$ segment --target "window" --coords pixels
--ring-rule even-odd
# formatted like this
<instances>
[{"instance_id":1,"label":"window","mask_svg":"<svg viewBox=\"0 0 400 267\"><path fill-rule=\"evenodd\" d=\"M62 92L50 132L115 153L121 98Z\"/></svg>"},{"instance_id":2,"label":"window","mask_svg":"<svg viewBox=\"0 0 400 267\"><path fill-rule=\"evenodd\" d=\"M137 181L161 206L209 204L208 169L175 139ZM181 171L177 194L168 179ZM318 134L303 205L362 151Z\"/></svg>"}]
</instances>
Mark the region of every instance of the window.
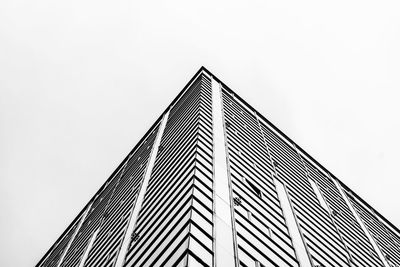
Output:
<instances>
[{"instance_id":1,"label":"window","mask_svg":"<svg viewBox=\"0 0 400 267\"><path fill-rule=\"evenodd\" d=\"M235 207L236 206L240 206L241 205L241 201L240 197L234 197L233 202Z\"/></svg>"},{"instance_id":2,"label":"window","mask_svg":"<svg viewBox=\"0 0 400 267\"><path fill-rule=\"evenodd\" d=\"M273 161L273 164L275 168L278 168L279 167L279 163L275 161Z\"/></svg>"},{"instance_id":3,"label":"window","mask_svg":"<svg viewBox=\"0 0 400 267\"><path fill-rule=\"evenodd\" d=\"M133 242L137 241L140 237L141 236L137 233L135 231L133 234L132 232L131 238L132 242Z\"/></svg>"},{"instance_id":4,"label":"window","mask_svg":"<svg viewBox=\"0 0 400 267\"><path fill-rule=\"evenodd\" d=\"M260 189L247 179L246 180L246 181L252 190L257 196L261 198L262 197L262 193Z\"/></svg>"}]
</instances>

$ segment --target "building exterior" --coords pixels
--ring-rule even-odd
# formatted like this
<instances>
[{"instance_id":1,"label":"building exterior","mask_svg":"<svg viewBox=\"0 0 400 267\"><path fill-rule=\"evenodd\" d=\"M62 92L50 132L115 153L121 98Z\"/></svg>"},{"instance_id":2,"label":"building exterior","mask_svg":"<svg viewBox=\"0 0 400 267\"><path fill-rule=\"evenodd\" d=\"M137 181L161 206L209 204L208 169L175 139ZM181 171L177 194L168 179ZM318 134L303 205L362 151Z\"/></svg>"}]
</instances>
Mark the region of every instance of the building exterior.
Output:
<instances>
[{"instance_id":1,"label":"building exterior","mask_svg":"<svg viewBox=\"0 0 400 267\"><path fill-rule=\"evenodd\" d=\"M110 267L131 266L302 266L369 266L400 267L400 231L242 99L211 73L202 67L158 119L40 261L37 266L67 267L100 266Z\"/></svg>"}]
</instances>

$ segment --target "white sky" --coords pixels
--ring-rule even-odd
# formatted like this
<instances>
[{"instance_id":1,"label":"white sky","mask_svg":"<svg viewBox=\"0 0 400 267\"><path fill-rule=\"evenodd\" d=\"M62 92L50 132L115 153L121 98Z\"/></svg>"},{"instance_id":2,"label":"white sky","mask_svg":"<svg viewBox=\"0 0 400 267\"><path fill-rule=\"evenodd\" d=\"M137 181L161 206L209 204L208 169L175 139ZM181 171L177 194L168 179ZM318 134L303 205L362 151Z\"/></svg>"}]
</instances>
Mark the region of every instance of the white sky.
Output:
<instances>
[{"instance_id":1,"label":"white sky","mask_svg":"<svg viewBox=\"0 0 400 267\"><path fill-rule=\"evenodd\" d=\"M201 65L205 66L397 226L400 227L399 197L400 105L400 3L396 1L341 0L333 1L178 1L76 0L64 1L42 0L1 0L0 8L0 266L32 266L39 260L96 191Z\"/></svg>"}]
</instances>

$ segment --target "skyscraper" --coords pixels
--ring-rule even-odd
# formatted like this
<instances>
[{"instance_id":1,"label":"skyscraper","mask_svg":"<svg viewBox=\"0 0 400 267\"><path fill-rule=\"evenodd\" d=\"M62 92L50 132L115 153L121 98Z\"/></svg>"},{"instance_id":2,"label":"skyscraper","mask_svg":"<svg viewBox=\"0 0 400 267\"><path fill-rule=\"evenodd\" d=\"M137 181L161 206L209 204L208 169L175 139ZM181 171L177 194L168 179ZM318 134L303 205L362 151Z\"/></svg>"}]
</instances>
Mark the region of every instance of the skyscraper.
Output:
<instances>
[{"instance_id":1,"label":"skyscraper","mask_svg":"<svg viewBox=\"0 0 400 267\"><path fill-rule=\"evenodd\" d=\"M400 267L400 231L349 188L321 165L211 73L202 67L189 82L117 168L36 266L118 266L305 266L369 266Z\"/></svg>"}]
</instances>

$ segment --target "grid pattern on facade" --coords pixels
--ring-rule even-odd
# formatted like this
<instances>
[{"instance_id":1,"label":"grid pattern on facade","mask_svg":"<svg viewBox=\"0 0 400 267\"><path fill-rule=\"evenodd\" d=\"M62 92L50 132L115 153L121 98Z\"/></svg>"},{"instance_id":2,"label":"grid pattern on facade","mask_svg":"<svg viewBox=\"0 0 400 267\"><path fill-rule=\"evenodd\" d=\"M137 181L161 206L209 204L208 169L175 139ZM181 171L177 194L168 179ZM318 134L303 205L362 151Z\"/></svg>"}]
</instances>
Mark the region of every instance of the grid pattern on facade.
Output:
<instances>
[{"instance_id":1,"label":"grid pattern on facade","mask_svg":"<svg viewBox=\"0 0 400 267\"><path fill-rule=\"evenodd\" d=\"M300 157L294 147L284 140L283 140L272 131L268 125L261 120L260 123L265 140L270 150L272 161L273 159L277 179L284 183L288 191L294 214L297 220L298 225L309 255L314 265L329 266L348 266L348 261L347 254L341 239L333 225L328 213L320 203L308 179L306 170Z\"/></svg>"},{"instance_id":2,"label":"grid pattern on facade","mask_svg":"<svg viewBox=\"0 0 400 267\"><path fill-rule=\"evenodd\" d=\"M158 124L155 125L129 155L93 198L85 208L89 208L82 224L77 230L78 219L69 232L71 236L76 231L77 231L60 266L79 266L91 239L96 231L99 231L89 255L85 266L106 266L107 262L112 262L115 258L119 248L121 235L123 235L124 229L129 218L130 210L133 204L147 163L149 152L151 151L154 139L158 129ZM54 265L49 265L46 261L37 265L39 266L57 266L59 258L52 260ZM52 250L58 250L57 246Z\"/></svg>"},{"instance_id":3,"label":"grid pattern on facade","mask_svg":"<svg viewBox=\"0 0 400 267\"><path fill-rule=\"evenodd\" d=\"M400 267L400 235L393 230L389 225L377 216L372 208L366 206L362 200L358 196L353 194L348 188L345 188L345 192L367 229L371 233L372 237L383 254L386 260L391 266L396 267Z\"/></svg>"},{"instance_id":4,"label":"grid pattern on facade","mask_svg":"<svg viewBox=\"0 0 400 267\"><path fill-rule=\"evenodd\" d=\"M196 79L188 90L171 109L152 173L134 231L135 237L127 253L126 266L185 266L191 262L196 262L204 266L213 266L213 223L212 214L213 210L212 195L212 125L210 80L202 75Z\"/></svg>"},{"instance_id":5,"label":"grid pattern on facade","mask_svg":"<svg viewBox=\"0 0 400 267\"><path fill-rule=\"evenodd\" d=\"M43 267L41 266L56 267L63 254L67 248L69 243L75 232L84 214L82 214L76 218L72 225L70 225L70 226L65 233L47 254L48 254L48 256L44 258L43 258L41 262L39 262L38 266Z\"/></svg>"},{"instance_id":6,"label":"grid pattern on facade","mask_svg":"<svg viewBox=\"0 0 400 267\"><path fill-rule=\"evenodd\" d=\"M373 266L382 266L380 259L355 219L346 205L334 183L325 175L321 172L318 164L296 151L296 146L292 141L277 133L268 121L260 119L261 131L269 149L270 157L276 177L283 182L288 190L295 215L310 257L314 266ZM229 126L233 129L233 135L240 135L240 130L234 127L245 128L244 133L250 136L250 142L243 142L247 146L255 142L257 133L255 128L251 129L250 123L238 120L237 117L247 113L249 118L254 119L253 113L257 112L244 103L240 104L240 99L236 99L232 91L228 90L225 94L229 104L234 110L231 116L237 121L232 124L227 117L227 134L229 140ZM246 156L251 169L262 168L256 161ZM323 195L326 202L322 204L316 193ZM258 149L265 148L255 146L251 151L253 156ZM317 188L321 192L315 192L311 183L318 184ZM236 148L236 153L243 157L243 152L240 148ZM232 158L230 151L230 169L232 173L232 162L237 160ZM395 257L389 255L388 258L395 262ZM254 186L250 185L254 192L259 192L259 188L254 190ZM243 182L247 179L238 175ZM393 231L393 237L389 240L395 240L395 235ZM391 254L395 251L392 244ZM258 261L253 254L252 260ZM240 142L234 141L236 147ZM235 175L233 171L232 176L235 181ZM341 218L342 212L347 214Z\"/></svg>"},{"instance_id":7,"label":"grid pattern on facade","mask_svg":"<svg viewBox=\"0 0 400 267\"><path fill-rule=\"evenodd\" d=\"M72 244L61 266L78 266L92 235L99 229L100 229L84 266L104 266L116 259L118 249L125 226L126 227L129 216L130 209L125 208L133 205L146 165L151 148L158 129L158 125L143 142L136 151L131 154L126 162L109 182L103 191L98 194L78 234ZM126 205L120 206L120 201L127 201ZM123 207L125 209L117 209Z\"/></svg>"},{"instance_id":8,"label":"grid pattern on facade","mask_svg":"<svg viewBox=\"0 0 400 267\"><path fill-rule=\"evenodd\" d=\"M62 262L61 266L79 266L80 260L83 256L88 245L93 235L97 230L100 226L103 219L104 213L108 202L112 195L113 189L116 184L118 180L117 176L121 173L121 169L108 183L104 189L95 199L89 211L87 216L80 229L77 229L78 233L73 240L69 249L67 252L63 262Z\"/></svg>"},{"instance_id":9,"label":"grid pattern on facade","mask_svg":"<svg viewBox=\"0 0 400 267\"><path fill-rule=\"evenodd\" d=\"M328 175L324 173L303 157L311 178L319 184L319 187L330 209L331 216L337 228L338 233L340 234L348 252L349 258L351 262L352 266L382 266L382 263L373 248L364 232L344 200L341 195L338 188Z\"/></svg>"},{"instance_id":10,"label":"grid pattern on facade","mask_svg":"<svg viewBox=\"0 0 400 267\"><path fill-rule=\"evenodd\" d=\"M122 240L129 222L131 213L141 186L156 136L158 131L159 124L154 129L134 153L132 153L123 168L114 189L103 215L101 226L94 242L84 266L112 266L117 259Z\"/></svg>"},{"instance_id":11,"label":"grid pattern on facade","mask_svg":"<svg viewBox=\"0 0 400 267\"><path fill-rule=\"evenodd\" d=\"M223 95L223 105L225 120L226 137L229 156L229 169L231 177L234 202L234 214L237 237L238 255L241 266L253 266L257 263L267 266L298 266L295 254L285 222L272 178L273 166L267 155L265 144L255 116L239 103L224 90Z\"/></svg>"}]
</instances>

